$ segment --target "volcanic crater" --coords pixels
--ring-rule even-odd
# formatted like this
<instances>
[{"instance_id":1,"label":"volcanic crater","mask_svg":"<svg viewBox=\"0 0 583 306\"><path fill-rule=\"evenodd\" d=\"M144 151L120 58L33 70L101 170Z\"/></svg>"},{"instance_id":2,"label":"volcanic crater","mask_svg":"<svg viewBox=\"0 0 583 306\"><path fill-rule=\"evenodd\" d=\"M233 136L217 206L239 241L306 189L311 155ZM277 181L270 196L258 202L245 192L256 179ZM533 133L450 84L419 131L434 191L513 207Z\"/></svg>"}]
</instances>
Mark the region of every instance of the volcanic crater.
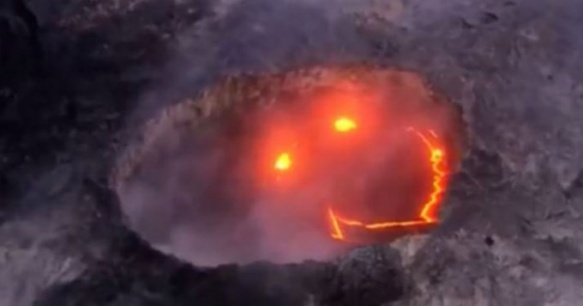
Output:
<instances>
[{"instance_id":1,"label":"volcanic crater","mask_svg":"<svg viewBox=\"0 0 583 306\"><path fill-rule=\"evenodd\" d=\"M447 196L447 187L460 162L465 145L465 128L459 108L435 91L416 72L354 64L341 66L309 67L272 74L235 76L219 82L196 98L182 101L166 109L156 118L149 121L122 153L111 179L131 227L154 246L198 265L215 265L233 262L243 263L264 260L279 262L294 262L310 259L330 259L349 248L364 244L388 242L407 234L428 232L435 228L440 219L440 208Z\"/></svg>"},{"instance_id":2,"label":"volcanic crater","mask_svg":"<svg viewBox=\"0 0 583 306\"><path fill-rule=\"evenodd\" d=\"M32 0L13 0L0 3L0 241L0 305L96 305L318 305L322 306L437 305L580 305L583 282L583 157L582 96L583 47L581 1L499 0L359 0L213 0L206 1Z\"/></svg>"}]
</instances>

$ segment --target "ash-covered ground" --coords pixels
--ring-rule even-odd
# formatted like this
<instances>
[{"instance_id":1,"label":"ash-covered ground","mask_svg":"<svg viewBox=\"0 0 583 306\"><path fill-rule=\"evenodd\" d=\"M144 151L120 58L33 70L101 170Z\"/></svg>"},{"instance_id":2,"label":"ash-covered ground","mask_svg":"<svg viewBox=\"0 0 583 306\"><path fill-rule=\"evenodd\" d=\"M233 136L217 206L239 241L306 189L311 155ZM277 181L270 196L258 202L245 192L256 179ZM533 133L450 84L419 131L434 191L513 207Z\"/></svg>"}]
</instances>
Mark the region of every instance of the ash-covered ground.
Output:
<instances>
[{"instance_id":1,"label":"ash-covered ground","mask_svg":"<svg viewBox=\"0 0 583 306\"><path fill-rule=\"evenodd\" d=\"M41 0L28 3L38 19L42 57L38 56L30 27L10 5L0 5L2 62L0 101L0 305L472 305L583 305L583 228L583 35L583 3L577 0L449 1L398 0L393 1L311 0L133 1ZM154 250L128 228L109 179L129 138L167 107L196 96L216 80L236 74L278 72L288 68L360 62L414 71L424 76L441 93L459 106L467 126L468 147L444 204L444 222L432 235L405 238L391 244L360 248L331 261L278 265L267 263L200 268Z\"/></svg>"}]
</instances>

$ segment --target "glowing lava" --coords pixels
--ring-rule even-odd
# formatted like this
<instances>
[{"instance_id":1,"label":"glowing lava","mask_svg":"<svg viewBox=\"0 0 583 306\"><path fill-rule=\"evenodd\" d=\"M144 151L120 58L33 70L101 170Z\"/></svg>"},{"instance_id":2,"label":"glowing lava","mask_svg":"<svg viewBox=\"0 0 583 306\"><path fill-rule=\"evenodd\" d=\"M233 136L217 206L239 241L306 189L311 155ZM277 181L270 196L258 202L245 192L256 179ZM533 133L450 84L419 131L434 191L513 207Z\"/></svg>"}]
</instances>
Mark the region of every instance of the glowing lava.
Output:
<instances>
[{"instance_id":1,"label":"glowing lava","mask_svg":"<svg viewBox=\"0 0 583 306\"><path fill-rule=\"evenodd\" d=\"M354 130L357 126L354 120L351 119L346 117L340 117L334 121L334 126L335 130L339 132L344 133Z\"/></svg>"},{"instance_id":2,"label":"glowing lava","mask_svg":"<svg viewBox=\"0 0 583 306\"><path fill-rule=\"evenodd\" d=\"M275 164L274 163L274 168L279 171L286 171L290 169L292 164L292 161L289 153L281 153L277 158Z\"/></svg>"},{"instance_id":3,"label":"glowing lava","mask_svg":"<svg viewBox=\"0 0 583 306\"><path fill-rule=\"evenodd\" d=\"M420 207L419 219L415 220L401 221L390 221L374 223L368 223L339 216L330 206L328 209L328 216L331 226L331 237L340 240L345 240L343 227L358 227L370 230L384 229L394 227L410 227L430 224L434 224L438 222L437 213L437 206L441 200L446 185L445 178L447 172L444 168L445 158L445 154L443 149L439 147L436 133L430 130L425 134L413 128L410 127L406 130L415 134L423 141L428 150L432 173L432 190L427 199Z\"/></svg>"}]
</instances>

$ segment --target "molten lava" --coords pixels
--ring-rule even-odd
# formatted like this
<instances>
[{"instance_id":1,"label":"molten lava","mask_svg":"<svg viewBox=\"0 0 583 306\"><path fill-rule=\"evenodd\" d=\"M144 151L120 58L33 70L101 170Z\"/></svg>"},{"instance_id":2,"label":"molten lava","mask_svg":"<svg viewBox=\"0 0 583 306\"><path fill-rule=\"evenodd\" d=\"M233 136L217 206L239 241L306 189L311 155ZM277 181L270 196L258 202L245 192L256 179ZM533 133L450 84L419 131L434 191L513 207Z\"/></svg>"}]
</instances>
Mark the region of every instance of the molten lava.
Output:
<instances>
[{"instance_id":1,"label":"molten lava","mask_svg":"<svg viewBox=\"0 0 583 306\"><path fill-rule=\"evenodd\" d=\"M343 133L345 133L355 129L357 127L356 123L352 119L345 117L341 117L337 119L336 119L334 123L334 127L336 131Z\"/></svg>"},{"instance_id":2,"label":"molten lava","mask_svg":"<svg viewBox=\"0 0 583 306\"><path fill-rule=\"evenodd\" d=\"M274 165L274 168L279 171L286 171L290 169L292 164L292 161L289 153L281 153L277 158Z\"/></svg>"},{"instance_id":3,"label":"molten lava","mask_svg":"<svg viewBox=\"0 0 583 306\"><path fill-rule=\"evenodd\" d=\"M420 205L419 217L417 220L391 221L369 223L340 216L332 207L328 207L328 216L331 226L331 237L340 240L345 240L344 227L351 227L362 228L368 230L373 230L384 229L394 227L410 227L419 226L437 223L437 206L441 200L446 185L445 178L447 172L445 168L445 154L438 142L439 140L436 133L430 130L424 134L416 129L409 127L406 132L412 132L421 139L427 148L432 172L432 191L428 196L426 201Z\"/></svg>"},{"instance_id":4,"label":"molten lava","mask_svg":"<svg viewBox=\"0 0 583 306\"><path fill-rule=\"evenodd\" d=\"M423 231L434 227L439 222L438 209L447 187L447 176L456 152L445 140L441 123L433 118L431 114L420 114L416 107L395 102L407 97L394 96L390 99L373 91L365 91L342 88L337 91L315 95L306 108L292 108L284 115L271 117L262 132L268 133L261 154L261 169L268 169L266 182L275 187L274 197L283 201L296 197L304 197L295 208L281 206L281 210L298 211L298 218L308 218L309 222L318 222L317 226L334 239L349 242L361 242L370 240L387 239L404 233Z\"/></svg>"}]
</instances>

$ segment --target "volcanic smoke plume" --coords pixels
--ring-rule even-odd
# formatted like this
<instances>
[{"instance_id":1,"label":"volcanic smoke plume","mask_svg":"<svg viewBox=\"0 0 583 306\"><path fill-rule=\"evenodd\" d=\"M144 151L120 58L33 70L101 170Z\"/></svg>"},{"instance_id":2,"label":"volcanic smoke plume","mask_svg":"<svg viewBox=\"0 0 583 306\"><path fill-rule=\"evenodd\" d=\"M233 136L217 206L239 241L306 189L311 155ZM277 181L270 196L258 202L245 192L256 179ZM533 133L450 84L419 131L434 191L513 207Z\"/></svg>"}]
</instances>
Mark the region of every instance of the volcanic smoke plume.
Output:
<instances>
[{"instance_id":1,"label":"volcanic smoke plume","mask_svg":"<svg viewBox=\"0 0 583 306\"><path fill-rule=\"evenodd\" d=\"M267 260L278 262L292 262L307 259L327 259L353 244L387 241L408 233L430 230L438 224L440 205L446 193L447 182L460 157L464 140L460 115L451 104L430 90L421 79L413 73L365 66L347 66L304 69L272 75L230 78L203 93L198 99L186 101L168 109L147 124L138 139L129 145L114 175L114 182L131 226L154 246L200 265Z\"/></svg>"}]
</instances>

